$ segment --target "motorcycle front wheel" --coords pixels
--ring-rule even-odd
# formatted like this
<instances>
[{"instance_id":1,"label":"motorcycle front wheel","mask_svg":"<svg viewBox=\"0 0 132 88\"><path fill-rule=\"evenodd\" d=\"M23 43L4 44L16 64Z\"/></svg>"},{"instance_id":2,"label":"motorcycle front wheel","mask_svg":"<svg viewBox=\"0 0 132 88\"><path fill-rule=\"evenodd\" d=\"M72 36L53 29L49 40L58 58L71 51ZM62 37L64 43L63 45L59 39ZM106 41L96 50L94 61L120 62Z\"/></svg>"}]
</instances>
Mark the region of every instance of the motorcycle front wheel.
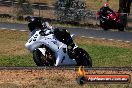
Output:
<instances>
[{"instance_id":1,"label":"motorcycle front wheel","mask_svg":"<svg viewBox=\"0 0 132 88\"><path fill-rule=\"evenodd\" d=\"M124 27L123 24L118 24L119 27L118 28L119 31L124 31Z\"/></svg>"},{"instance_id":2,"label":"motorcycle front wheel","mask_svg":"<svg viewBox=\"0 0 132 88\"><path fill-rule=\"evenodd\" d=\"M74 50L75 54L75 59L77 63L77 66L85 66L92 67L92 60L90 56L84 49L80 48L77 48Z\"/></svg>"},{"instance_id":3,"label":"motorcycle front wheel","mask_svg":"<svg viewBox=\"0 0 132 88\"><path fill-rule=\"evenodd\" d=\"M41 51L37 49L33 52L33 59L37 66L54 66L55 61L54 60L54 56L52 52L49 48L46 48L45 56L41 53L43 52L39 52Z\"/></svg>"},{"instance_id":4,"label":"motorcycle front wheel","mask_svg":"<svg viewBox=\"0 0 132 88\"><path fill-rule=\"evenodd\" d=\"M102 21L100 21L100 26L101 26L103 30L108 31L108 28L106 28L106 23L102 23Z\"/></svg>"}]
</instances>

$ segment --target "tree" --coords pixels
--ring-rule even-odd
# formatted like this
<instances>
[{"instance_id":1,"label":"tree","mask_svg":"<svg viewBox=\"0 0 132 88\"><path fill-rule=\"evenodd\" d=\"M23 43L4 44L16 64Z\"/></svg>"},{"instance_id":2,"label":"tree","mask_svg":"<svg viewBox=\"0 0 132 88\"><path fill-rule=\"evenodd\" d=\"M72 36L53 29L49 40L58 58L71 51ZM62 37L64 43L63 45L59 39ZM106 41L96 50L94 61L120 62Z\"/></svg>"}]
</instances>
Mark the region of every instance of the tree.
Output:
<instances>
[{"instance_id":1,"label":"tree","mask_svg":"<svg viewBox=\"0 0 132 88\"><path fill-rule=\"evenodd\" d=\"M132 0L119 0L119 12L122 13L123 12L124 13L128 13L129 15L130 11L130 8Z\"/></svg>"},{"instance_id":2,"label":"tree","mask_svg":"<svg viewBox=\"0 0 132 88\"><path fill-rule=\"evenodd\" d=\"M130 8L132 0L119 0L119 13L128 13L126 14L121 14L120 17L123 21L124 26L127 30L127 19L130 12ZM128 14L128 15L127 16L127 14Z\"/></svg>"},{"instance_id":3,"label":"tree","mask_svg":"<svg viewBox=\"0 0 132 88\"><path fill-rule=\"evenodd\" d=\"M17 16L29 15L33 14L32 8L30 3L29 0L18 0L18 5Z\"/></svg>"},{"instance_id":4,"label":"tree","mask_svg":"<svg viewBox=\"0 0 132 88\"><path fill-rule=\"evenodd\" d=\"M55 14L58 16L56 17L63 21L80 21L84 14L84 13L86 6L86 0L57 0L55 4Z\"/></svg>"}]
</instances>

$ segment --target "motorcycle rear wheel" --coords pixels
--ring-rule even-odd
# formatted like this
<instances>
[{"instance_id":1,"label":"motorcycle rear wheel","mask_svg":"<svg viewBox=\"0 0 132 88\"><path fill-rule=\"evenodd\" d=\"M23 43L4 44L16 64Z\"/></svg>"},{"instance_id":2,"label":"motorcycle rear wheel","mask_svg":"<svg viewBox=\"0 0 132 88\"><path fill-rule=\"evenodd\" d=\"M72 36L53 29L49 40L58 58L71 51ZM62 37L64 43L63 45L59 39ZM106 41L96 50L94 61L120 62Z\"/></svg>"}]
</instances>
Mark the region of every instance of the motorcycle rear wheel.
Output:
<instances>
[{"instance_id":1,"label":"motorcycle rear wheel","mask_svg":"<svg viewBox=\"0 0 132 88\"><path fill-rule=\"evenodd\" d=\"M54 60L54 56L50 49L48 48L46 48L46 51L45 56L41 53L43 52L39 52L41 51L37 49L33 52L33 59L37 66L54 66L55 61Z\"/></svg>"},{"instance_id":2,"label":"motorcycle rear wheel","mask_svg":"<svg viewBox=\"0 0 132 88\"><path fill-rule=\"evenodd\" d=\"M75 57L77 64L77 66L85 66L92 67L92 60L90 56L84 49L80 48L76 48L74 51L75 53Z\"/></svg>"}]
</instances>

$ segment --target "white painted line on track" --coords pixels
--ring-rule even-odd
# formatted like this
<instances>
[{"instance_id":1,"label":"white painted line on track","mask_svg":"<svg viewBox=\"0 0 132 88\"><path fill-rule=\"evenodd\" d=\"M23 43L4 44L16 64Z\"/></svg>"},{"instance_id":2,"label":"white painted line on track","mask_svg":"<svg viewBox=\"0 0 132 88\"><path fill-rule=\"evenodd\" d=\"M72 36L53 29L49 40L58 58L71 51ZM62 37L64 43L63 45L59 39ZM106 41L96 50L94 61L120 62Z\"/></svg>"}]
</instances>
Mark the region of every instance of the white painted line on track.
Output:
<instances>
[{"instance_id":1,"label":"white painted line on track","mask_svg":"<svg viewBox=\"0 0 132 88\"><path fill-rule=\"evenodd\" d=\"M115 39L109 39L107 40L113 41Z\"/></svg>"},{"instance_id":2,"label":"white painted line on track","mask_svg":"<svg viewBox=\"0 0 132 88\"><path fill-rule=\"evenodd\" d=\"M93 39L95 37L91 37L82 36L80 37L89 38Z\"/></svg>"},{"instance_id":3,"label":"white painted line on track","mask_svg":"<svg viewBox=\"0 0 132 88\"><path fill-rule=\"evenodd\" d=\"M3 29L8 29L6 28L0 28Z\"/></svg>"},{"instance_id":4,"label":"white painted line on track","mask_svg":"<svg viewBox=\"0 0 132 88\"><path fill-rule=\"evenodd\" d=\"M126 43L130 43L132 41L125 41Z\"/></svg>"},{"instance_id":5,"label":"white painted line on track","mask_svg":"<svg viewBox=\"0 0 132 88\"><path fill-rule=\"evenodd\" d=\"M18 30L16 29L9 29L12 30Z\"/></svg>"},{"instance_id":6,"label":"white painted line on track","mask_svg":"<svg viewBox=\"0 0 132 88\"><path fill-rule=\"evenodd\" d=\"M26 32L28 30L20 30L18 31Z\"/></svg>"},{"instance_id":7,"label":"white painted line on track","mask_svg":"<svg viewBox=\"0 0 132 88\"><path fill-rule=\"evenodd\" d=\"M122 40L117 40L118 42L122 42Z\"/></svg>"},{"instance_id":8,"label":"white painted line on track","mask_svg":"<svg viewBox=\"0 0 132 88\"><path fill-rule=\"evenodd\" d=\"M1 29L5 30L6 29L10 30L14 30L23 31L21 32L29 31L27 30L22 30L14 29L4 28L0 28Z\"/></svg>"},{"instance_id":9,"label":"white painted line on track","mask_svg":"<svg viewBox=\"0 0 132 88\"><path fill-rule=\"evenodd\" d=\"M100 39L105 40L107 38L102 38Z\"/></svg>"},{"instance_id":10,"label":"white painted line on track","mask_svg":"<svg viewBox=\"0 0 132 88\"><path fill-rule=\"evenodd\" d=\"M88 37L92 39L93 38L95 37Z\"/></svg>"},{"instance_id":11,"label":"white painted line on track","mask_svg":"<svg viewBox=\"0 0 132 88\"><path fill-rule=\"evenodd\" d=\"M86 36L82 36L80 37L84 37Z\"/></svg>"},{"instance_id":12,"label":"white painted line on track","mask_svg":"<svg viewBox=\"0 0 132 88\"><path fill-rule=\"evenodd\" d=\"M99 38L91 37L82 36L80 36L84 38L88 38L92 39L90 38L95 39L99 39L106 40L115 41L122 42L131 43L131 41L127 41L119 40L111 39L103 38Z\"/></svg>"}]
</instances>

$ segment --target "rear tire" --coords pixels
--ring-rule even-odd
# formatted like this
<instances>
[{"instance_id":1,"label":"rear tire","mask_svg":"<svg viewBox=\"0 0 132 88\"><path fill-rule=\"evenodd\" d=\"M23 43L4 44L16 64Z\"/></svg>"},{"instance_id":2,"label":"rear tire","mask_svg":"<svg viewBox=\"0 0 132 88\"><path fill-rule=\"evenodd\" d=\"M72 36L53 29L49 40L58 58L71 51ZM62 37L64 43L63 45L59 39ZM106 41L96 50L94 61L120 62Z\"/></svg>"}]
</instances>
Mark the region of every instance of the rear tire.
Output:
<instances>
[{"instance_id":1,"label":"rear tire","mask_svg":"<svg viewBox=\"0 0 132 88\"><path fill-rule=\"evenodd\" d=\"M77 64L77 66L85 66L92 67L92 60L88 53L83 49L81 48L77 48L73 51L75 52L75 57Z\"/></svg>"},{"instance_id":2,"label":"rear tire","mask_svg":"<svg viewBox=\"0 0 132 88\"><path fill-rule=\"evenodd\" d=\"M54 56L50 49L46 48L46 51L45 56L39 51L41 50L36 49L33 53L33 59L37 66L54 66L55 61L54 60Z\"/></svg>"}]
</instances>

